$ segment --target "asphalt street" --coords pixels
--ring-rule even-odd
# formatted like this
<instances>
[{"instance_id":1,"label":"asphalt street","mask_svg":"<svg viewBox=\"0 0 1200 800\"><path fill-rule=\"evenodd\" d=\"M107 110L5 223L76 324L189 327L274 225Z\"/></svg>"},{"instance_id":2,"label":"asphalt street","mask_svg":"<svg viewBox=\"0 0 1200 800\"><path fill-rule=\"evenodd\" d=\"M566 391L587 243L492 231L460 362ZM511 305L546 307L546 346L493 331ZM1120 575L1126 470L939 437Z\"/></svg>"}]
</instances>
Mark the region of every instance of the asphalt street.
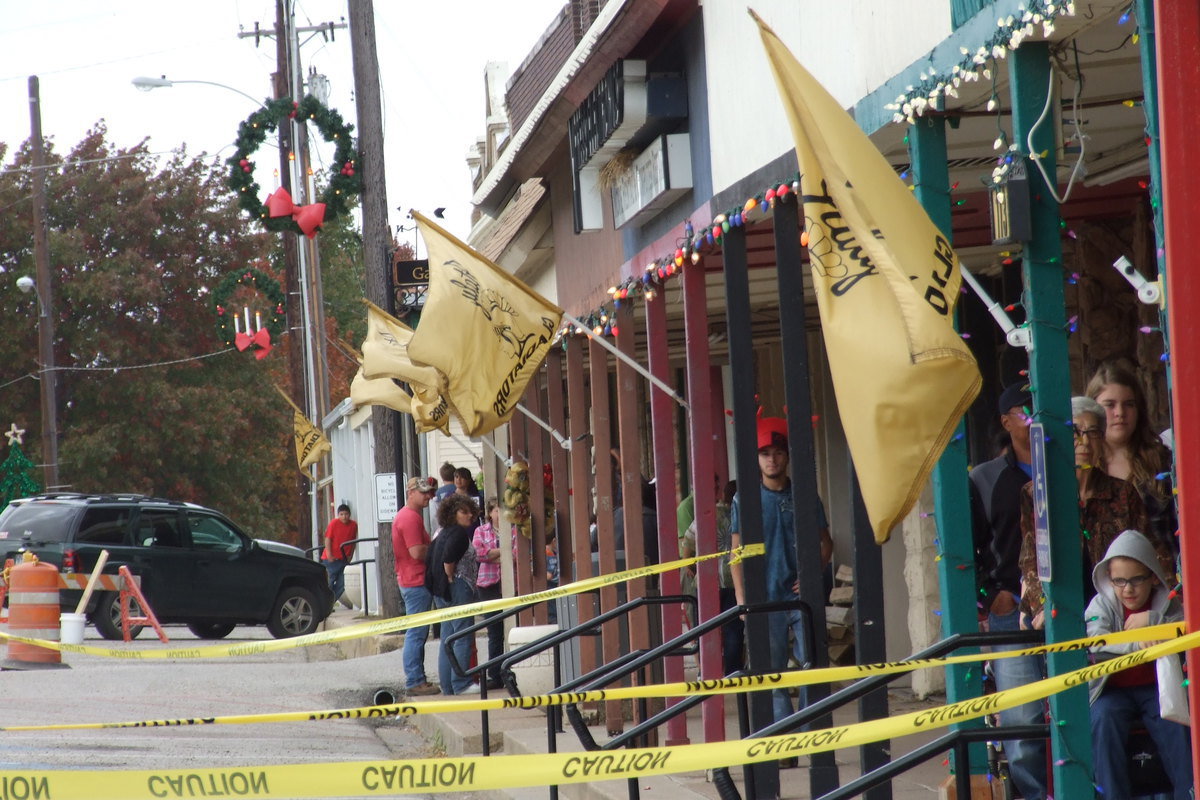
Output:
<instances>
[{"instance_id":1,"label":"asphalt street","mask_svg":"<svg viewBox=\"0 0 1200 800\"><path fill-rule=\"evenodd\" d=\"M242 657L200 660L164 659L127 661L87 655L63 654L69 668L45 670L6 670L0 673L0 726L151 720L315 710L370 705L376 689L402 686L400 652L345 660L321 660L334 657L324 646ZM313 763L430 757L440 755L405 719L382 721L332 721L64 731L0 731L0 773L9 769L167 769ZM183 626L167 626L170 644L161 644L150 629L130 644L104 642L89 626L85 644L154 649L202 644ZM248 642L271 639L265 628L240 627L220 643Z\"/></svg>"}]
</instances>

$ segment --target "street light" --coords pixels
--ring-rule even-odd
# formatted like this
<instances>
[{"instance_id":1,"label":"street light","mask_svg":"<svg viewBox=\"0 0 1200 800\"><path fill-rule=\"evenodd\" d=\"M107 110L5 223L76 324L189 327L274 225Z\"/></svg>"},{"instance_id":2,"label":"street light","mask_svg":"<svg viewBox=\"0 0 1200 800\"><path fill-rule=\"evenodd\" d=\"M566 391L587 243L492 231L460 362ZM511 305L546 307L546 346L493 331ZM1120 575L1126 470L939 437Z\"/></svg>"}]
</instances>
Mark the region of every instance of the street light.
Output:
<instances>
[{"instance_id":1,"label":"street light","mask_svg":"<svg viewBox=\"0 0 1200 800\"><path fill-rule=\"evenodd\" d=\"M201 80L169 80L164 77L156 78L141 76L132 79L132 84L141 91L149 92L156 88L170 87L179 84L201 84L215 86L232 91L245 97L261 107L266 107L262 101L237 88L216 82Z\"/></svg>"},{"instance_id":2,"label":"street light","mask_svg":"<svg viewBox=\"0 0 1200 800\"><path fill-rule=\"evenodd\" d=\"M54 325L49 306L50 297L43 298L43 293L33 278L27 275L17 278L16 286L24 294L35 293L39 308L39 375L42 416L42 447L45 464L44 471L46 491L58 485L58 437L56 407L55 360L53 347Z\"/></svg>"}]
</instances>

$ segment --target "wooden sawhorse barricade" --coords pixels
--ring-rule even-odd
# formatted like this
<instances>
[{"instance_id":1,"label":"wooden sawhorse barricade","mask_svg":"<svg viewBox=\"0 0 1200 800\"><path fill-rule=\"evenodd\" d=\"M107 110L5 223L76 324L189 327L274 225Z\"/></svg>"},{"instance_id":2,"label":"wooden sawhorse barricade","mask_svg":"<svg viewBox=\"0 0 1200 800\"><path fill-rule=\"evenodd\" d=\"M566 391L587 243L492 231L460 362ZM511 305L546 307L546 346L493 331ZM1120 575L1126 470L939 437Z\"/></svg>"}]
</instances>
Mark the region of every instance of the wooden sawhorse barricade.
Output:
<instances>
[{"instance_id":1,"label":"wooden sawhorse barricade","mask_svg":"<svg viewBox=\"0 0 1200 800\"><path fill-rule=\"evenodd\" d=\"M163 643L167 643L169 640L140 589L140 577L132 575L127 566L121 564L116 575L106 574L98 575L93 589L119 593L119 597L122 629L124 642L132 641L131 627L151 625ZM86 589L90 576L82 573L59 573L59 589ZM0 581L0 612L7 592L7 580ZM135 601L139 613L135 615L131 609ZM7 622L7 612L0 616L0 622ZM12 566L12 560L8 559L5 565L6 570Z\"/></svg>"}]
</instances>

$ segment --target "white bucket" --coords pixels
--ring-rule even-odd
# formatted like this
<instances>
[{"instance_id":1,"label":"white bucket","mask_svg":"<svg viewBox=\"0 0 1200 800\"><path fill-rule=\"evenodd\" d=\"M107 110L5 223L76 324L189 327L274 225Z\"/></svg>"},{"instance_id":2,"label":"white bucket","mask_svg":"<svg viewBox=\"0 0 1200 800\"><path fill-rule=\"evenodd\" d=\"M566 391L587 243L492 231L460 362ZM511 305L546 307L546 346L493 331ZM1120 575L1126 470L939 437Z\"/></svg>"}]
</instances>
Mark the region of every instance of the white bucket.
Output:
<instances>
[{"instance_id":1,"label":"white bucket","mask_svg":"<svg viewBox=\"0 0 1200 800\"><path fill-rule=\"evenodd\" d=\"M79 613L61 612L60 617L60 641L65 644L83 644L86 615Z\"/></svg>"}]
</instances>

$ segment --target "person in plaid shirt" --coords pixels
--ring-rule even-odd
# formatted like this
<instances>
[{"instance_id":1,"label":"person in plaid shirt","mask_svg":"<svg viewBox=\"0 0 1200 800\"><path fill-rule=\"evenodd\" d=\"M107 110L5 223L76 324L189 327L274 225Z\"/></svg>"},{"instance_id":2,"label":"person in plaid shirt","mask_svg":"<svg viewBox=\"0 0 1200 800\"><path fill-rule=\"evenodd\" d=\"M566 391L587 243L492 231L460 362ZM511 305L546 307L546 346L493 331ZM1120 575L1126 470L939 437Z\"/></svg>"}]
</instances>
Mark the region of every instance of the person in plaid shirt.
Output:
<instances>
[{"instance_id":1,"label":"person in plaid shirt","mask_svg":"<svg viewBox=\"0 0 1200 800\"><path fill-rule=\"evenodd\" d=\"M501 526L499 505L496 499L489 499L486 505L486 522L475 529L472 542L478 564L477 589L480 600L500 599L502 595L500 569L501 550L498 532ZM488 646L488 660L497 659L503 652L504 625L499 613L486 617L491 620L487 626ZM498 689L502 686L498 665L488 670L487 689Z\"/></svg>"}]
</instances>

